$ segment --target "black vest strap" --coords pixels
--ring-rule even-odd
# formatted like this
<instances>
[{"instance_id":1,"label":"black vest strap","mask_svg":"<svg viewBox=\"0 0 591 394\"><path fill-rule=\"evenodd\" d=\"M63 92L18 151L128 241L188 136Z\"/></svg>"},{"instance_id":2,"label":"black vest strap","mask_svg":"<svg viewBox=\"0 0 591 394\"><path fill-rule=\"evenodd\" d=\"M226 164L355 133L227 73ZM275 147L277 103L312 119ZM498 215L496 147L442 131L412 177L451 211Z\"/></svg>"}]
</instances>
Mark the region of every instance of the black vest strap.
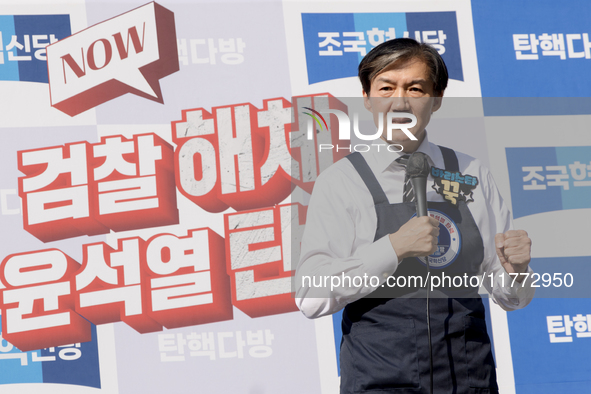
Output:
<instances>
[{"instance_id":1,"label":"black vest strap","mask_svg":"<svg viewBox=\"0 0 591 394\"><path fill-rule=\"evenodd\" d=\"M446 147L440 146L439 147L440 149L443 157L445 168L443 169L454 172L458 172L459 170L459 165L457 157L455 153L452 149Z\"/></svg>"},{"instance_id":2,"label":"black vest strap","mask_svg":"<svg viewBox=\"0 0 591 394\"><path fill-rule=\"evenodd\" d=\"M350 161L361 177L367 187L371 193L373 200L375 205L384 204L389 204L387 197L384 192L377 180L366 161L359 152L356 152L346 156Z\"/></svg>"}]
</instances>

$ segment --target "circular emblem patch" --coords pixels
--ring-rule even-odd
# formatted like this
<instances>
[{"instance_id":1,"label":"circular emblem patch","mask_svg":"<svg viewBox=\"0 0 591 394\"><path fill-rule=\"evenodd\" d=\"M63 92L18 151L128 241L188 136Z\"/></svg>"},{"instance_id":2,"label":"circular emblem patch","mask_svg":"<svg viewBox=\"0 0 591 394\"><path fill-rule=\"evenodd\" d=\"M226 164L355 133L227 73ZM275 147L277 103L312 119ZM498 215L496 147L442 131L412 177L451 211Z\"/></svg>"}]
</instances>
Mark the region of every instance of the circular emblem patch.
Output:
<instances>
[{"instance_id":1,"label":"circular emblem patch","mask_svg":"<svg viewBox=\"0 0 591 394\"><path fill-rule=\"evenodd\" d=\"M428 210L429 216L438 220L440 233L439 232L437 250L433 254L426 257L417 257L417 259L426 265L426 259L428 259L430 268L440 269L445 267L454 262L458 255L461 247L461 235L455 222L448 215L436 210Z\"/></svg>"}]
</instances>

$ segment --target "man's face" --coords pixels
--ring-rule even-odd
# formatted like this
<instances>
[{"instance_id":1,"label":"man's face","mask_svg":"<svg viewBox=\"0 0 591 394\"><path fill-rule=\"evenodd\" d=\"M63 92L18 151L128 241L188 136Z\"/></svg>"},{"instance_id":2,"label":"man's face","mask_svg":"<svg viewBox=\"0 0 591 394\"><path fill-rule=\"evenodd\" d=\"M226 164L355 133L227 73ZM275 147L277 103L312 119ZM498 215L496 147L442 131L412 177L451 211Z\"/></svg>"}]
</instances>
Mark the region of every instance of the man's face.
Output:
<instances>
[{"instance_id":1,"label":"man's face","mask_svg":"<svg viewBox=\"0 0 591 394\"><path fill-rule=\"evenodd\" d=\"M374 123L379 127L379 117L383 118L383 132L381 138L388 142L403 145L403 152L414 152L423 140L425 133L425 129L430 120L431 114L439 109L441 105L442 94L438 95L434 92L434 84L430 77L429 67L422 61L417 59L409 61L398 68L386 71L377 75L372 82L369 97L364 91L365 107L373 113ZM391 139L387 139L387 129L386 122L388 112L400 113L404 112L413 114L417 119L416 125L408 130L417 138L417 141L412 140L400 129L393 129ZM394 116L391 123L410 123L412 119Z\"/></svg>"}]
</instances>

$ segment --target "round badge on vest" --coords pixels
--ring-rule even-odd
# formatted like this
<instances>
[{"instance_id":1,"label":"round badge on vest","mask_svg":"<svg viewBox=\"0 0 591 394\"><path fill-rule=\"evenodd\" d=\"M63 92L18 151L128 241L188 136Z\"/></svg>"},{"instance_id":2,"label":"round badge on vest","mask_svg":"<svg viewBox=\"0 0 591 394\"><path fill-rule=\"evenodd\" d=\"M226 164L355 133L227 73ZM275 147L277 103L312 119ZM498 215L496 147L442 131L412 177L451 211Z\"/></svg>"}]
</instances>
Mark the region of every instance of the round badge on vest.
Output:
<instances>
[{"instance_id":1,"label":"round badge on vest","mask_svg":"<svg viewBox=\"0 0 591 394\"><path fill-rule=\"evenodd\" d=\"M437 250L432 254L426 257L416 257L416 259L426 266L428 258L430 268L441 269L447 267L455 261L459 254L461 247L461 234L455 222L448 216L441 211L428 209L429 216L435 218L439 223L439 232ZM415 213L411 218L417 215Z\"/></svg>"}]
</instances>

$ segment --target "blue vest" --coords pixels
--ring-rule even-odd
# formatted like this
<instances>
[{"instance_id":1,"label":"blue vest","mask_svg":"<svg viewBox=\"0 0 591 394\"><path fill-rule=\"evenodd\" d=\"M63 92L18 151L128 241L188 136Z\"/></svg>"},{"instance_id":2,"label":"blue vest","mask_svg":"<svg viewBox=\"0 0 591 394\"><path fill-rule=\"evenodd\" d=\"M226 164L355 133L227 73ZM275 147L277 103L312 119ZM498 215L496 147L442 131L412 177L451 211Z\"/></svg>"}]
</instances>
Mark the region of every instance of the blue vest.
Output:
<instances>
[{"instance_id":1,"label":"blue vest","mask_svg":"<svg viewBox=\"0 0 591 394\"><path fill-rule=\"evenodd\" d=\"M341 372L341 394L366 393L429 393L430 365L427 330L426 301L427 289L409 286L393 288L381 287L368 296L346 306L343 313L340 360ZM485 309L476 287L451 285L430 294L430 319L432 344L434 393L448 393L453 394L476 393L481 394L498 393L494 362L485 322ZM483 241L474 219L465 202L459 201L457 207L445 202L429 202L429 211L435 210L452 220L460 234L461 244L452 263L439 269L431 268L430 275L467 276L477 275L484 256ZM384 192L362 155L356 153L347 156L366 184L374 200L377 218L376 240L395 232L415 214L415 203L390 204ZM427 266L416 258L407 258L400 262L394 276L427 278ZM453 150L440 146L447 171L459 171L457 158Z\"/></svg>"}]
</instances>

